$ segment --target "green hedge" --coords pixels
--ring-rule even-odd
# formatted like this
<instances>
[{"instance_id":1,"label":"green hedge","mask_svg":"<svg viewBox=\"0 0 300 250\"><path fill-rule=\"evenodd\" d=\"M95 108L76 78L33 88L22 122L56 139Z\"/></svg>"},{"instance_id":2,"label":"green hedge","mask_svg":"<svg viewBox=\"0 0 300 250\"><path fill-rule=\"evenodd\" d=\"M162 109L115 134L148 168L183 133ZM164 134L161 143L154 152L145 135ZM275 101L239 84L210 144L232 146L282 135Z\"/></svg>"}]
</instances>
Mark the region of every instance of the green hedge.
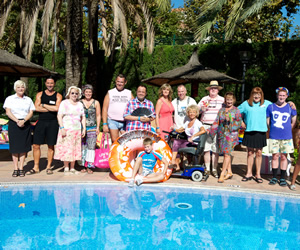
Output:
<instances>
[{"instance_id":1,"label":"green hedge","mask_svg":"<svg viewBox=\"0 0 300 250\"><path fill-rule=\"evenodd\" d=\"M199 59L202 64L213 69L223 72L237 79L242 79L243 67L239 57L239 51L247 50L251 52L252 56L251 61L247 64L247 68L245 80L245 98L247 99L252 88L256 86L262 87L265 94L265 98L275 102L276 98L275 91L276 87L283 86L287 87L291 93L291 98L299 108L300 102L295 93L300 91L300 40L292 40L290 41L276 41L264 43L242 44L234 43L216 44L198 45L198 51ZM156 46L152 54L148 54L146 50L142 53L133 48L127 50L126 53L120 54L120 51L115 51L113 58L105 58L103 51L99 51L96 56L97 60L97 72L96 97L101 103L108 89L114 87L114 80L117 74L122 73L126 75L128 80L127 88L131 89L135 95L137 85L141 84L141 80L183 65L187 63L196 45L179 45L173 46L169 45L167 46ZM33 79L29 79L29 96L34 99L36 92L44 88L44 79ZM62 50L55 54L56 64L56 71L65 75L65 54ZM240 102L240 85L226 84L224 89L221 93L221 95L228 91L235 91ZM148 98L155 103L157 99L158 87L148 86ZM51 63L52 57L51 53L44 54L44 66L51 69ZM197 101L206 94L205 87L208 84L199 84ZM82 84L86 84L87 52L85 52L83 71L83 79ZM11 87L12 79L5 78L4 84L7 88L6 95L13 91ZM65 87L65 80L61 80L57 82L57 90L62 93ZM187 87L189 96L191 87L188 83ZM174 88L175 95L176 97L176 88Z\"/></svg>"}]
</instances>

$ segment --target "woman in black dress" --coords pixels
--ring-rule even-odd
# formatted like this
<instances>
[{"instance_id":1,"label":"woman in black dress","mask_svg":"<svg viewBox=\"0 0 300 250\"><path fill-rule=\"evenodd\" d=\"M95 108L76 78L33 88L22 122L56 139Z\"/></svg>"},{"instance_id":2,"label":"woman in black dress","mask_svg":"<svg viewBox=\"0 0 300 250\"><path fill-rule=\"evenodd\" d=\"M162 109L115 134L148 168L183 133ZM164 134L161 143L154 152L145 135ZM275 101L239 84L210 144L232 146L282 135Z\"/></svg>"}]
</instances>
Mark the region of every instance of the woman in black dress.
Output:
<instances>
[{"instance_id":1,"label":"woman in black dress","mask_svg":"<svg viewBox=\"0 0 300 250\"><path fill-rule=\"evenodd\" d=\"M27 152L31 151L31 141L32 141L30 128L31 126L29 121L32 116L35 109L32 99L25 95L26 85L23 81L19 80L14 83L14 89L16 93L6 98L3 107L6 111L6 113L9 118L8 132L9 138L9 150L12 154L12 157L14 165L14 171L12 175L14 177L21 176L19 177L24 177L25 173L23 169L25 158Z\"/></svg>"}]
</instances>

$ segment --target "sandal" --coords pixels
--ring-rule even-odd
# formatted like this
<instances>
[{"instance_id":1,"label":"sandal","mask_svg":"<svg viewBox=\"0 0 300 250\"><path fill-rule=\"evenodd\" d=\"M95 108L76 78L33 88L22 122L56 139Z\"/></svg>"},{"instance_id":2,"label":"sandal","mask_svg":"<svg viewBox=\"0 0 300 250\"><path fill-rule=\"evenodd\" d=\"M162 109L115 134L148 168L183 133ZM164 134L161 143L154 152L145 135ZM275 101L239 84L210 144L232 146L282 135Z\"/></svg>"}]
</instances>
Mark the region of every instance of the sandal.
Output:
<instances>
[{"instance_id":1,"label":"sandal","mask_svg":"<svg viewBox=\"0 0 300 250\"><path fill-rule=\"evenodd\" d=\"M13 177L18 177L19 175L19 171L18 170L14 170L12 176Z\"/></svg>"},{"instance_id":2,"label":"sandal","mask_svg":"<svg viewBox=\"0 0 300 250\"><path fill-rule=\"evenodd\" d=\"M245 177L247 176L243 177L242 181L245 182L252 180L253 179L252 175L251 177Z\"/></svg>"},{"instance_id":3,"label":"sandal","mask_svg":"<svg viewBox=\"0 0 300 250\"><path fill-rule=\"evenodd\" d=\"M53 173L52 169L48 168L47 170L46 168L46 174L49 175L53 174Z\"/></svg>"},{"instance_id":4,"label":"sandal","mask_svg":"<svg viewBox=\"0 0 300 250\"><path fill-rule=\"evenodd\" d=\"M89 168L87 168L87 173L89 174L93 174L93 171Z\"/></svg>"},{"instance_id":5,"label":"sandal","mask_svg":"<svg viewBox=\"0 0 300 250\"><path fill-rule=\"evenodd\" d=\"M25 171L23 170L19 170L19 176L21 177L25 177Z\"/></svg>"},{"instance_id":6,"label":"sandal","mask_svg":"<svg viewBox=\"0 0 300 250\"><path fill-rule=\"evenodd\" d=\"M25 174L27 175L31 175L39 173L40 172L33 169L30 170L30 171Z\"/></svg>"},{"instance_id":7,"label":"sandal","mask_svg":"<svg viewBox=\"0 0 300 250\"><path fill-rule=\"evenodd\" d=\"M280 179L279 185L283 187L287 186L287 183L285 179Z\"/></svg>"},{"instance_id":8,"label":"sandal","mask_svg":"<svg viewBox=\"0 0 300 250\"><path fill-rule=\"evenodd\" d=\"M84 167L82 170L81 168L81 173L86 173L87 171L86 167L85 169Z\"/></svg>"},{"instance_id":9,"label":"sandal","mask_svg":"<svg viewBox=\"0 0 300 250\"><path fill-rule=\"evenodd\" d=\"M278 181L277 178L272 178L269 183L269 185L273 185L277 184Z\"/></svg>"},{"instance_id":10,"label":"sandal","mask_svg":"<svg viewBox=\"0 0 300 250\"><path fill-rule=\"evenodd\" d=\"M256 182L261 184L262 182L263 184L263 179L261 178L253 177L253 178Z\"/></svg>"}]
</instances>

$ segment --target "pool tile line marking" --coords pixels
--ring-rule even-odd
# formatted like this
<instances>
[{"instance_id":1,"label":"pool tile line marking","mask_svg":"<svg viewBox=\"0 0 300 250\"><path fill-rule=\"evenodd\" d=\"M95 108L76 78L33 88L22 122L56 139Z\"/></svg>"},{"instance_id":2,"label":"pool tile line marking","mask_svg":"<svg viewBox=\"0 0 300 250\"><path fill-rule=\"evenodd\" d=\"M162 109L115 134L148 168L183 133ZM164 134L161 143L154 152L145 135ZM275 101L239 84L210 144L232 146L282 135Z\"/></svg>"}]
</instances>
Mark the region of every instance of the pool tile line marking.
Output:
<instances>
[{"instance_id":1,"label":"pool tile line marking","mask_svg":"<svg viewBox=\"0 0 300 250\"><path fill-rule=\"evenodd\" d=\"M244 193L257 194L266 194L275 196L290 197L300 199L300 194L294 193L288 193L272 191L265 190L261 190L242 188L234 188L230 187L208 186L201 185L197 186L191 186L187 184L169 184L165 183L153 184L148 183L144 186L137 187L142 189L147 187L151 187L155 186L157 188L171 187L170 188L178 187L186 189L205 190L216 190L236 192ZM31 185L32 186L61 185L73 185L77 186L82 185L106 185L113 186L117 185L124 186L128 187L128 183L122 182L115 182L117 183L108 182L102 181L104 182L86 181L84 182L80 181L71 181L73 182L65 181L45 181L41 182L35 181L29 181L27 182L0 182L0 188L7 188L8 186L12 186L16 185L25 186Z\"/></svg>"}]
</instances>

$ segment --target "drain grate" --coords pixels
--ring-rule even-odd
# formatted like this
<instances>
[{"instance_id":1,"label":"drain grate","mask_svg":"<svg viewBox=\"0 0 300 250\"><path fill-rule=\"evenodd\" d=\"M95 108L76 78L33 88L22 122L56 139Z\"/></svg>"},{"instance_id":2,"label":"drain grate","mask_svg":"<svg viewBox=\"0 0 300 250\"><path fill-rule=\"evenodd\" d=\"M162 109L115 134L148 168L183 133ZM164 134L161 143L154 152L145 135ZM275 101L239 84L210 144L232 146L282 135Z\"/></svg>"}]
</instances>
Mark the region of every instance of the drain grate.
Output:
<instances>
[{"instance_id":1,"label":"drain grate","mask_svg":"<svg viewBox=\"0 0 300 250\"><path fill-rule=\"evenodd\" d=\"M176 203L175 206L176 207L180 209L188 209L192 208L192 205L187 203Z\"/></svg>"}]
</instances>

